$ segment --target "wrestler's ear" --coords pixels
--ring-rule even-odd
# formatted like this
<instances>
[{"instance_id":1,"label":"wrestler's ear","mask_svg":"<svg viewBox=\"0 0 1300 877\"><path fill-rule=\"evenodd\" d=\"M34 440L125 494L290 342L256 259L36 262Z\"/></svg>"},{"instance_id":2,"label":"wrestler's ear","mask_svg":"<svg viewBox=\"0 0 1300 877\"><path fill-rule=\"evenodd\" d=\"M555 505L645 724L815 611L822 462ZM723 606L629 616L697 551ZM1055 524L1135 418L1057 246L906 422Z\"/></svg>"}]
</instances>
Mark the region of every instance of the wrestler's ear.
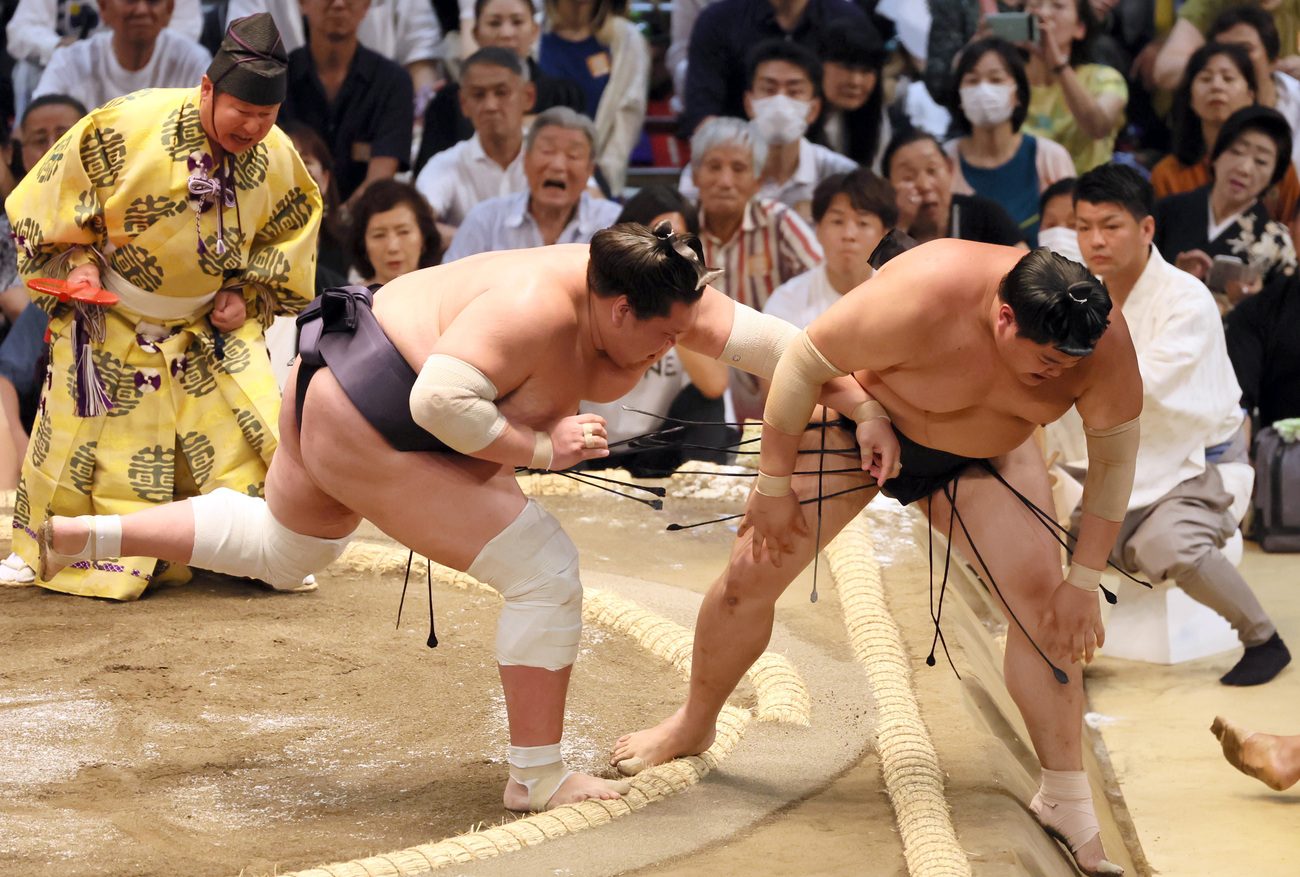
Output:
<instances>
[{"instance_id":1,"label":"wrestler's ear","mask_svg":"<svg viewBox=\"0 0 1300 877\"><path fill-rule=\"evenodd\" d=\"M619 295L613 302L611 314L612 325L616 328L622 328L632 315L632 310L630 304L626 295Z\"/></svg>"},{"instance_id":2,"label":"wrestler's ear","mask_svg":"<svg viewBox=\"0 0 1300 877\"><path fill-rule=\"evenodd\" d=\"M1001 303L997 315L997 327L999 331L1009 331L1013 333L1019 332L1014 312L1010 305L1005 303Z\"/></svg>"}]
</instances>

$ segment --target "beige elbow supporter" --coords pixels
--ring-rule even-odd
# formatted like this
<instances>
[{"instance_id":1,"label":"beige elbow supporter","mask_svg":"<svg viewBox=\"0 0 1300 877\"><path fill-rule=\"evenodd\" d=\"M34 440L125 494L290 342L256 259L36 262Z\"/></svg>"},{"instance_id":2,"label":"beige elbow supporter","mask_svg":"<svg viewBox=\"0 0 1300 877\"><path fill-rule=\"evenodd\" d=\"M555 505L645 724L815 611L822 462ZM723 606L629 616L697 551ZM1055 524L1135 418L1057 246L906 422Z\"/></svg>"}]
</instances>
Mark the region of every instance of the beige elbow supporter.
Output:
<instances>
[{"instance_id":1,"label":"beige elbow supporter","mask_svg":"<svg viewBox=\"0 0 1300 877\"><path fill-rule=\"evenodd\" d=\"M782 432L791 435L802 435L825 382L847 374L829 362L813 343L804 330L790 343L775 371L764 411L764 422Z\"/></svg>"},{"instance_id":2,"label":"beige elbow supporter","mask_svg":"<svg viewBox=\"0 0 1300 877\"><path fill-rule=\"evenodd\" d=\"M1122 522L1127 513L1135 472L1140 436L1139 417L1107 429L1093 429L1085 426L1088 465L1082 501L1083 511L1112 522Z\"/></svg>"},{"instance_id":3,"label":"beige elbow supporter","mask_svg":"<svg viewBox=\"0 0 1300 877\"><path fill-rule=\"evenodd\" d=\"M767 380L771 380L782 355L799 331L795 326L779 318L761 313L745 305L736 303L731 332L718 361Z\"/></svg>"},{"instance_id":4,"label":"beige elbow supporter","mask_svg":"<svg viewBox=\"0 0 1300 877\"><path fill-rule=\"evenodd\" d=\"M461 453L472 454L490 445L506 429L507 421L494 403L498 393L493 383L473 365L453 356L435 353L428 357L415 382L410 395L410 404L413 420L449 447Z\"/></svg>"}]
</instances>

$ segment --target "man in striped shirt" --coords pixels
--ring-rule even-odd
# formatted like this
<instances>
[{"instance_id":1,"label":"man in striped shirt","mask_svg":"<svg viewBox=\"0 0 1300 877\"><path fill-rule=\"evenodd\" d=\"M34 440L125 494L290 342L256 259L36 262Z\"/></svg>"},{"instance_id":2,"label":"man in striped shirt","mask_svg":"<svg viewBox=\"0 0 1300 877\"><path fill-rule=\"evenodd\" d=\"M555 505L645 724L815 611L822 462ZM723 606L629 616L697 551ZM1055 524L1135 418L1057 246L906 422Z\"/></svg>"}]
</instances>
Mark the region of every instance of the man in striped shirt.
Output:
<instances>
[{"instance_id":1,"label":"man in striped shirt","mask_svg":"<svg viewBox=\"0 0 1300 877\"><path fill-rule=\"evenodd\" d=\"M715 285L739 302L761 311L772 292L786 281L817 266L823 259L822 249L811 229L792 208L757 196L760 174L766 159L767 147L744 120L717 116L699 127L692 139L692 174L699 191L701 238L705 252L705 263L726 271Z\"/></svg>"}]
</instances>

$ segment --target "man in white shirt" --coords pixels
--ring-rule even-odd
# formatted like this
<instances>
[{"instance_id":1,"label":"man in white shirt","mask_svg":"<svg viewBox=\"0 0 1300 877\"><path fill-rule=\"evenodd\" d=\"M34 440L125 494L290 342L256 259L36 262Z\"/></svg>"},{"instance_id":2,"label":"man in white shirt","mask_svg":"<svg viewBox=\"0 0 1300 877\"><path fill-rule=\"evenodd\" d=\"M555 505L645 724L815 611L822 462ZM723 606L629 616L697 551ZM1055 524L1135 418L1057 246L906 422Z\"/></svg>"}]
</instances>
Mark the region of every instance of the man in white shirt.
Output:
<instances>
[{"instance_id":1,"label":"man in white shirt","mask_svg":"<svg viewBox=\"0 0 1300 877\"><path fill-rule=\"evenodd\" d=\"M749 59L749 88L744 97L745 109L757 136L767 145L766 159L762 169L759 196L788 205L805 218L809 217L813 191L819 182L832 174L849 172L857 167L856 162L825 147L810 142L803 134L821 112L820 82L822 66L810 51L797 43L781 40L761 42L751 53ZM690 168L686 167L678 185L683 194L695 200L699 197Z\"/></svg>"},{"instance_id":2,"label":"man in white shirt","mask_svg":"<svg viewBox=\"0 0 1300 877\"><path fill-rule=\"evenodd\" d=\"M481 252L535 247L561 243L588 243L595 232L614 223L622 209L616 202L590 196L585 187L595 168L595 128L590 119L566 107L553 107L536 117L525 141L524 170L529 185L526 191L489 199L477 205L467 214L444 257L444 263Z\"/></svg>"},{"instance_id":3,"label":"man in white shirt","mask_svg":"<svg viewBox=\"0 0 1300 877\"><path fill-rule=\"evenodd\" d=\"M174 10L174 0L100 0L100 10L107 30L55 50L33 93L34 98L49 94L65 94L73 97L89 108L97 107L115 98L147 88L190 87L203 76L212 60L209 52L193 40L166 29Z\"/></svg>"},{"instance_id":4,"label":"man in white shirt","mask_svg":"<svg viewBox=\"0 0 1300 877\"><path fill-rule=\"evenodd\" d=\"M16 63L13 75L17 116L21 116L45 66L56 49L87 37L101 26L97 3L93 0L20 0L6 28L7 50ZM176 0L175 9L168 26L169 30L195 41L199 39L204 24L199 0Z\"/></svg>"},{"instance_id":5,"label":"man in white shirt","mask_svg":"<svg viewBox=\"0 0 1300 877\"><path fill-rule=\"evenodd\" d=\"M6 28L8 53L17 61L29 61L41 66L47 64L55 49L82 37L82 33L75 31L79 23L71 18L73 4L59 0L20 0ZM168 28L197 42L201 34L203 19L199 0L177 0ZM97 7L95 0L79 0L83 18L88 20L86 13L94 14ZM250 13L259 10L250 8Z\"/></svg>"},{"instance_id":6,"label":"man in white shirt","mask_svg":"<svg viewBox=\"0 0 1300 877\"><path fill-rule=\"evenodd\" d=\"M803 329L842 296L866 281L874 273L868 261L879 242L898 219L895 195L890 184L865 167L851 172L832 175L818 185L812 198L812 213L817 238L824 252L824 261L812 269L791 279L776 289L762 309Z\"/></svg>"},{"instance_id":7,"label":"man in white shirt","mask_svg":"<svg viewBox=\"0 0 1300 877\"><path fill-rule=\"evenodd\" d=\"M471 208L484 200L527 190L528 184L523 165L524 117L533 104L535 93L533 85L525 79L526 69L517 54L505 48L491 47L479 50L464 62L458 94L462 112L470 120L475 132L472 137L434 155L417 176L416 187L433 208L445 241L449 239Z\"/></svg>"},{"instance_id":8,"label":"man in white shirt","mask_svg":"<svg viewBox=\"0 0 1300 877\"><path fill-rule=\"evenodd\" d=\"M1103 278L1113 301L1120 306L1137 354L1144 387L1140 450L1132 493L1111 562L1156 582L1172 578L1188 595L1218 612L1232 624L1246 649L1239 663L1220 680L1227 685L1258 685L1273 679L1290 660L1290 654L1254 593L1221 549L1237 527L1217 463L1247 460L1240 389L1227 350L1220 316L1211 294L1199 280L1165 262L1151 242L1154 234L1153 188L1131 168L1109 163L1079 178L1074 194L1079 247L1089 270Z\"/></svg>"},{"instance_id":9,"label":"man in white shirt","mask_svg":"<svg viewBox=\"0 0 1300 877\"><path fill-rule=\"evenodd\" d=\"M438 61L443 55L443 34L431 3L426 0L371 0L357 30L358 40L363 46L403 66L411 76L417 99L425 101L430 98L439 78ZM303 13L298 0L230 0L226 19L232 20L261 11L271 14L281 34L287 51L291 52L307 44Z\"/></svg>"}]
</instances>

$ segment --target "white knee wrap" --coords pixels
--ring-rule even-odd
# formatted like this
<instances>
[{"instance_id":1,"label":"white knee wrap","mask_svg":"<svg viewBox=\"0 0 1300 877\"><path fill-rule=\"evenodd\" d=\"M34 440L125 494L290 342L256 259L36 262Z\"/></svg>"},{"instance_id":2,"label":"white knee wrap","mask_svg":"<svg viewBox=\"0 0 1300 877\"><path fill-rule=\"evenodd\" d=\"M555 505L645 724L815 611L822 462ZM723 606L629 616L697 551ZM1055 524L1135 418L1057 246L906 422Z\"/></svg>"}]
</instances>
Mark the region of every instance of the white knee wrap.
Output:
<instances>
[{"instance_id":1,"label":"white knee wrap","mask_svg":"<svg viewBox=\"0 0 1300 877\"><path fill-rule=\"evenodd\" d=\"M539 667L554 671L570 666L576 658L581 632L582 589L579 577L577 549L556 520L530 499L517 518L483 548L467 572L475 578L499 591L505 599L498 626L496 651L499 664Z\"/></svg>"},{"instance_id":2,"label":"white knee wrap","mask_svg":"<svg viewBox=\"0 0 1300 877\"><path fill-rule=\"evenodd\" d=\"M265 500L248 496L225 487L190 500L194 516L195 538L191 564L204 569L264 581L277 589L292 589L301 586L303 578L322 570L341 555L351 538L326 539L299 534L284 527L271 514Z\"/></svg>"}]
</instances>

